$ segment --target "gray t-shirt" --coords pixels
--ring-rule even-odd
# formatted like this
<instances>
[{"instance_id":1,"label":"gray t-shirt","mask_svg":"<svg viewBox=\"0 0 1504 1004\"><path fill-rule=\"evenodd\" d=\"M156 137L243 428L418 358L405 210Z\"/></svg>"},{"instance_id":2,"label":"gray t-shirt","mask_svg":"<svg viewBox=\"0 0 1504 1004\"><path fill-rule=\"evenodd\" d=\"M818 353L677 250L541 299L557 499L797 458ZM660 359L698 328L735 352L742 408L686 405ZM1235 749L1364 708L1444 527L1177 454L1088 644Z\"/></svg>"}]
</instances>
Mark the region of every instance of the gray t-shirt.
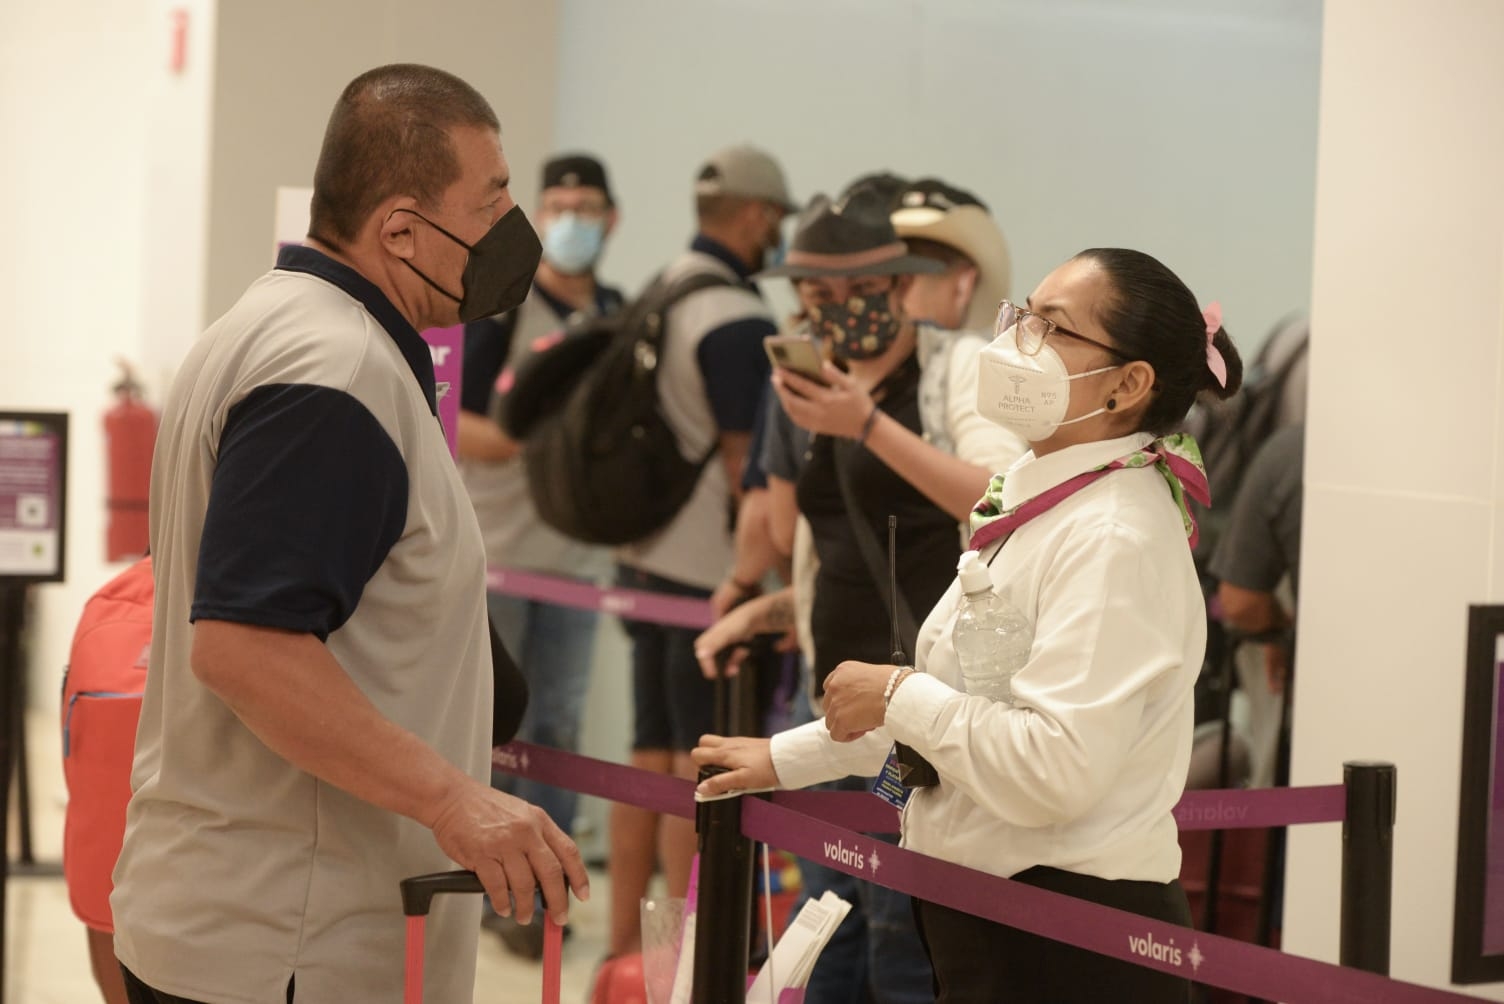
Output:
<instances>
[{"instance_id":1,"label":"gray t-shirt","mask_svg":"<svg viewBox=\"0 0 1504 1004\"><path fill-rule=\"evenodd\" d=\"M1298 586L1298 575L1302 501L1304 424L1287 427L1276 432L1256 453L1238 491L1231 518L1212 560L1211 571L1220 581L1248 590L1272 592L1287 572L1293 589Z\"/></svg>"},{"instance_id":2,"label":"gray t-shirt","mask_svg":"<svg viewBox=\"0 0 1504 1004\"><path fill-rule=\"evenodd\" d=\"M692 249L667 266L662 275L669 283L700 272L718 272L736 284L710 288L691 294L670 309L659 359L657 386L663 411L685 458L702 459L716 446L722 428L707 380L700 346L717 331L739 322L751 321L751 353L763 368L748 370L751 401L766 372L760 338L774 330L768 309L754 289L742 284L736 271L716 254ZM649 538L620 548L617 557L622 564L707 591L716 588L735 557L729 519L731 490L724 461L717 452L706 465L688 501L667 526ZM747 423L739 432L751 428L750 407Z\"/></svg>"},{"instance_id":3,"label":"gray t-shirt","mask_svg":"<svg viewBox=\"0 0 1504 1004\"><path fill-rule=\"evenodd\" d=\"M432 362L426 344L375 286L351 269L307 247L283 248L277 269L258 280L188 353L167 399L153 463L150 536L157 582L150 666L138 734L125 839L111 899L118 957L141 979L167 993L213 1004L283 1004L292 977L299 1001L397 1002L402 998L404 926L398 880L454 867L425 826L362 801L298 769L268 748L192 671L193 620L206 619L280 628L317 636L375 708L477 780L488 780L493 685L480 531L437 420ZM469 1002L473 989L480 897L438 898L428 926L426 1002Z\"/></svg>"},{"instance_id":4,"label":"gray t-shirt","mask_svg":"<svg viewBox=\"0 0 1504 1004\"><path fill-rule=\"evenodd\" d=\"M769 392L764 417L763 444L760 462L767 474L796 484L805 464L812 437L811 433L795 424L788 415L777 395Z\"/></svg>"}]
</instances>

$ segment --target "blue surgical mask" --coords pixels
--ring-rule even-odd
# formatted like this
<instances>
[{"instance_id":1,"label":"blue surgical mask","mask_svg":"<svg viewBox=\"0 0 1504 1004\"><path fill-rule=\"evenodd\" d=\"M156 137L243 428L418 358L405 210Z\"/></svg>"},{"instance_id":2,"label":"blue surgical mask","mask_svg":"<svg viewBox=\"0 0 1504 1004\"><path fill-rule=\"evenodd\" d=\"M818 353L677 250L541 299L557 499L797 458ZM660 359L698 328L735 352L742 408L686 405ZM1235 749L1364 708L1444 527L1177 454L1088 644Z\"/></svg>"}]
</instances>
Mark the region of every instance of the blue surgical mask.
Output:
<instances>
[{"instance_id":1,"label":"blue surgical mask","mask_svg":"<svg viewBox=\"0 0 1504 1004\"><path fill-rule=\"evenodd\" d=\"M599 258L603 247L605 225L603 220L585 220L570 211L561 215L549 224L543 236L543 256L553 267L566 274L574 275L589 272Z\"/></svg>"},{"instance_id":2,"label":"blue surgical mask","mask_svg":"<svg viewBox=\"0 0 1504 1004\"><path fill-rule=\"evenodd\" d=\"M785 263L788 249L788 238L780 237L778 244L764 249L763 268L768 269L780 267Z\"/></svg>"}]
</instances>

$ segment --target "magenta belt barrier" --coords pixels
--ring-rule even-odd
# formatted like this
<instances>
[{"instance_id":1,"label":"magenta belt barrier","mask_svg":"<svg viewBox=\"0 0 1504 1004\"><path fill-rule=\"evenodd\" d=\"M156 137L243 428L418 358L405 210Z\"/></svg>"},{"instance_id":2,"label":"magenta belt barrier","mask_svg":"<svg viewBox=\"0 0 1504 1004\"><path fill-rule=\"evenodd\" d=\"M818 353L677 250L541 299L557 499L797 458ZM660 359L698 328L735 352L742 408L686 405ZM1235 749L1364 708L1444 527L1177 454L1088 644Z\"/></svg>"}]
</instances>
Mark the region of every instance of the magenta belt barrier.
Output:
<instances>
[{"instance_id":1,"label":"magenta belt barrier","mask_svg":"<svg viewBox=\"0 0 1504 1004\"><path fill-rule=\"evenodd\" d=\"M493 763L498 769L562 788L617 801L625 801L653 811L690 818L694 815L691 781L648 772L575 754L518 742L493 750ZM1186 792L1173 811L1180 830L1197 830L1269 827L1343 821L1345 810L1342 784L1294 788L1204 790ZM774 791L771 801L801 813L852 830L871 833L898 833L898 811L881 799L862 791ZM630 797L624 797L622 785L631 785Z\"/></svg>"},{"instance_id":2,"label":"magenta belt barrier","mask_svg":"<svg viewBox=\"0 0 1504 1004\"><path fill-rule=\"evenodd\" d=\"M538 573L492 567L487 569L487 588L491 591L521 598L581 609L601 611L630 619L681 627L704 629L709 627L715 620L707 600L671 596L640 590L601 587L588 582L566 579Z\"/></svg>"},{"instance_id":3,"label":"magenta belt barrier","mask_svg":"<svg viewBox=\"0 0 1504 1004\"><path fill-rule=\"evenodd\" d=\"M862 793L775 792L771 801L750 798L743 803L742 830L747 836L882 886L1081 948L1243 994L1295 1004L1317 1002L1427 1004L1481 999L1408 983L1150 919L1005 879L884 843L856 831L891 831L896 813L880 800ZM572 790L687 818L694 816L692 782L560 751L514 743L497 749L492 760L499 769ZM1341 785L1310 788L1191 792L1175 812L1192 817L1188 828L1285 825L1298 822L1334 822L1342 819ZM887 809L886 817L864 801ZM835 825L834 816L851 826Z\"/></svg>"}]
</instances>

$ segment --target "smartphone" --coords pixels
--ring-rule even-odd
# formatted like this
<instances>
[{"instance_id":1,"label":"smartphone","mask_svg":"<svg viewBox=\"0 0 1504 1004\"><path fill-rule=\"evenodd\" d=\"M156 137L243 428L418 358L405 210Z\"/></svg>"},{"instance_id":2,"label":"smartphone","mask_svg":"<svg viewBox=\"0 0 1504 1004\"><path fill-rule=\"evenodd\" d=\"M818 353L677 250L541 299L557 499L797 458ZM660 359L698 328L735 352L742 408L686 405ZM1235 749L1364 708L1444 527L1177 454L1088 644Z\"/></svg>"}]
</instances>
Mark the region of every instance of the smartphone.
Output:
<instances>
[{"instance_id":1,"label":"smartphone","mask_svg":"<svg viewBox=\"0 0 1504 1004\"><path fill-rule=\"evenodd\" d=\"M822 369L823 359L812 339L806 335L775 335L764 338L763 342L765 350L772 365L790 370L809 380L825 385Z\"/></svg>"}]
</instances>

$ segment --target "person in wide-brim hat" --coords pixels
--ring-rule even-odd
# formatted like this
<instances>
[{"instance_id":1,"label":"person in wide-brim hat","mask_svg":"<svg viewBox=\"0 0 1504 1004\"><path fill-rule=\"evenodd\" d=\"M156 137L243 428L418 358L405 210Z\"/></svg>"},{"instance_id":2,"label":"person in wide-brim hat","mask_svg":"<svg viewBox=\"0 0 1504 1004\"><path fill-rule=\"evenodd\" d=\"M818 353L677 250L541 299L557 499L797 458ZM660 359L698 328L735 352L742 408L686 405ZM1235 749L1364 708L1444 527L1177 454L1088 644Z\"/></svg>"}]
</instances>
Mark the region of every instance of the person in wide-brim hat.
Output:
<instances>
[{"instance_id":1,"label":"person in wide-brim hat","mask_svg":"<svg viewBox=\"0 0 1504 1004\"><path fill-rule=\"evenodd\" d=\"M904 240L939 245L962 256L975 275L969 279L957 274L956 285L967 301L955 323L941 326L991 333L999 301L1009 296L1011 281L1011 256L1007 242L995 219L984 204L972 194L937 179L923 179L912 184L898 196L898 205L890 217L896 232Z\"/></svg>"},{"instance_id":2,"label":"person in wide-brim hat","mask_svg":"<svg viewBox=\"0 0 1504 1004\"><path fill-rule=\"evenodd\" d=\"M911 254L882 207L873 200L856 197L835 203L823 195L816 195L800 215L791 246L783 263L758 273L756 279L782 277L797 280L802 278L903 275L940 272L944 266L932 260Z\"/></svg>"}]
</instances>

